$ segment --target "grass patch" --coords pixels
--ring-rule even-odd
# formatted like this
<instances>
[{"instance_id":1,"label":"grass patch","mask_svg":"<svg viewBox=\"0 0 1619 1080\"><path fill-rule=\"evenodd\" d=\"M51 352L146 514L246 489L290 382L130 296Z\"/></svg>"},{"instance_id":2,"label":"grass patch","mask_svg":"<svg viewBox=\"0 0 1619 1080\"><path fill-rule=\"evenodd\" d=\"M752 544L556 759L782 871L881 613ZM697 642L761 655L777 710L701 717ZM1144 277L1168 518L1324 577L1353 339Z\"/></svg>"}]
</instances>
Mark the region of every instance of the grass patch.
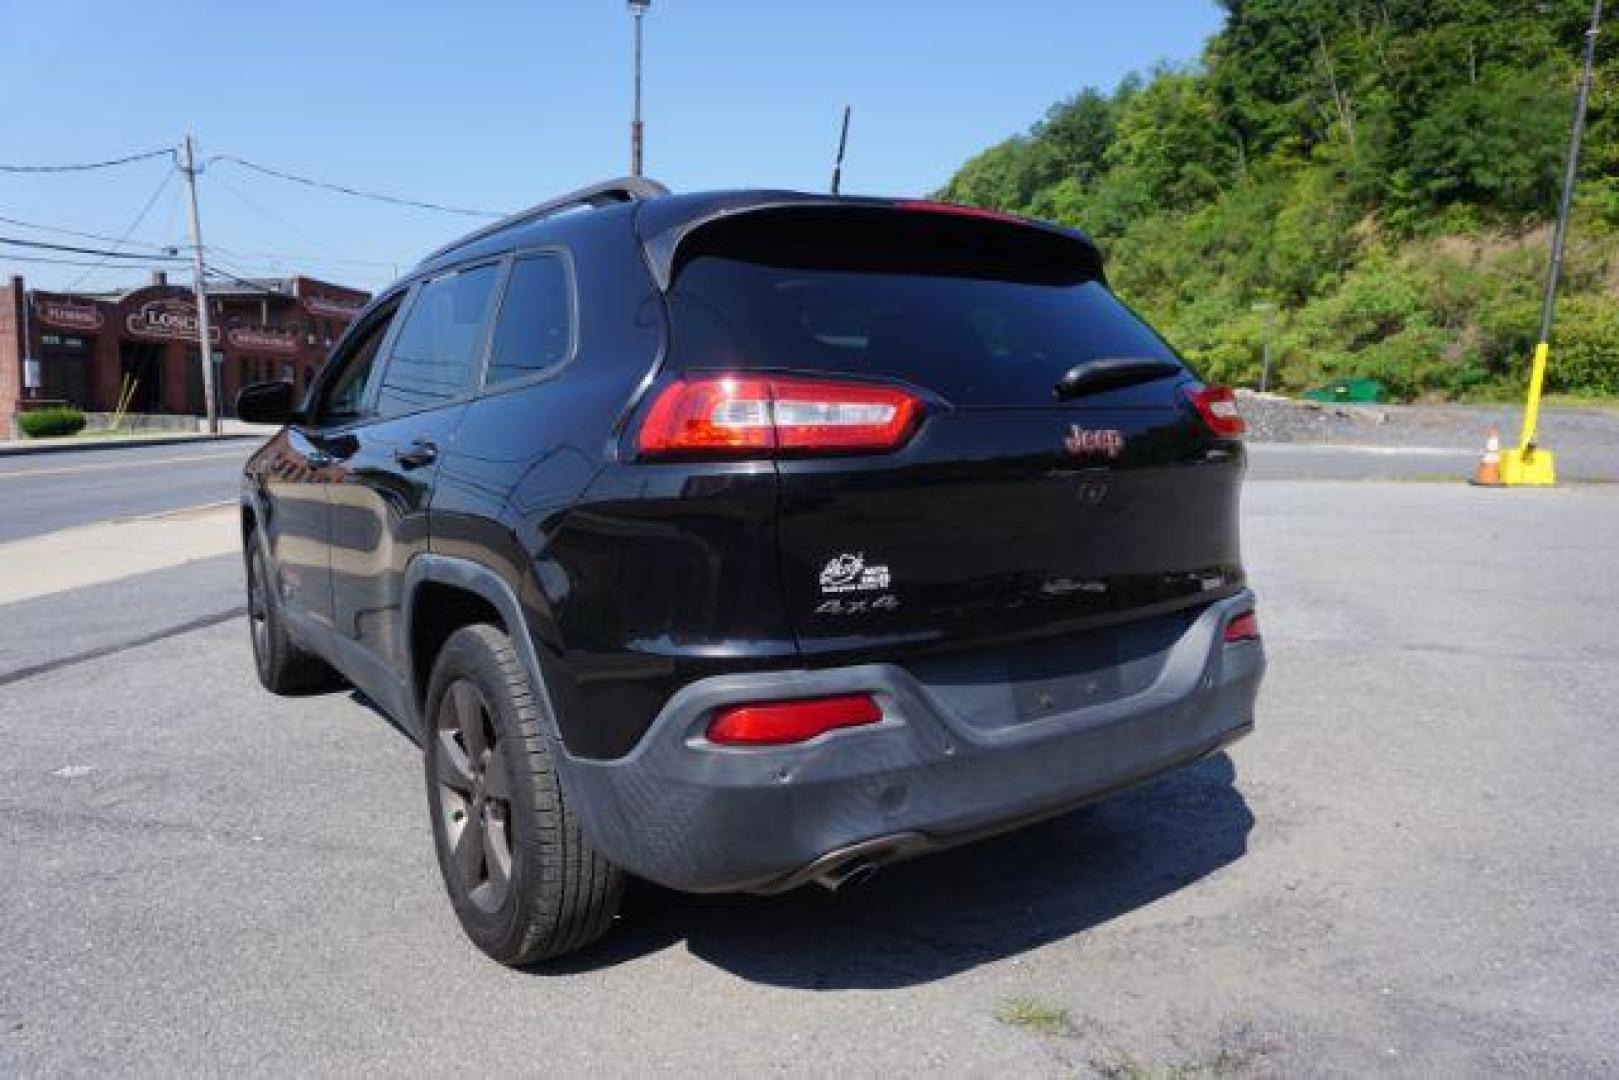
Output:
<instances>
[{"instance_id":1,"label":"grass patch","mask_svg":"<svg viewBox=\"0 0 1619 1080\"><path fill-rule=\"evenodd\" d=\"M1222 1038L1220 1048L1211 1054L1162 1064L1145 1062L1116 1047L1105 1048L1090 1058L1091 1069L1107 1080L1221 1080L1254 1074L1273 1048L1256 1037L1251 1027L1245 1025L1233 1034Z\"/></svg>"},{"instance_id":2,"label":"grass patch","mask_svg":"<svg viewBox=\"0 0 1619 1080\"><path fill-rule=\"evenodd\" d=\"M1031 1031L1044 1036L1059 1036L1071 1034L1075 1029L1067 1008L1029 996L1015 996L1005 999L998 1007L994 1016L1001 1023Z\"/></svg>"},{"instance_id":3,"label":"grass patch","mask_svg":"<svg viewBox=\"0 0 1619 1080\"><path fill-rule=\"evenodd\" d=\"M1164 1065L1145 1064L1122 1051L1092 1059L1092 1067L1107 1080L1220 1080L1242 1074L1249 1064L1239 1056L1223 1052L1208 1061L1179 1063Z\"/></svg>"}]
</instances>

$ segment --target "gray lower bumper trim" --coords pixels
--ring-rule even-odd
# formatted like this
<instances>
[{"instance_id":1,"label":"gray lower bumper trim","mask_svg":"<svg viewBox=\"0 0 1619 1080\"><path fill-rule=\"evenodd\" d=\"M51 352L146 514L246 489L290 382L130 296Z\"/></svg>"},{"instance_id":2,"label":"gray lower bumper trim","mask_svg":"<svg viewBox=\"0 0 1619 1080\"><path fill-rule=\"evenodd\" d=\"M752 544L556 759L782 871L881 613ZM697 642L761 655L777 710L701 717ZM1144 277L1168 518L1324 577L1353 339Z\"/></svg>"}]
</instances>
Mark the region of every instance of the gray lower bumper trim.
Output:
<instances>
[{"instance_id":1,"label":"gray lower bumper trim","mask_svg":"<svg viewBox=\"0 0 1619 1080\"><path fill-rule=\"evenodd\" d=\"M1247 593L1211 604L1174 645L1159 677L1143 691L1115 701L1010 726L976 727L952 715L902 668L886 664L717 677L694 684L677 693L633 753L609 763L563 757L559 763L567 795L592 843L629 872L687 891L779 891L815 877L840 856L901 857L966 841L1055 814L1209 753L1249 731L1265 658L1258 642L1227 645L1221 633L1228 620L1254 603ZM872 693L883 709L883 721L787 747L734 748L711 745L703 736L712 711L726 704L850 693ZM901 835L922 837L885 845Z\"/></svg>"}]
</instances>

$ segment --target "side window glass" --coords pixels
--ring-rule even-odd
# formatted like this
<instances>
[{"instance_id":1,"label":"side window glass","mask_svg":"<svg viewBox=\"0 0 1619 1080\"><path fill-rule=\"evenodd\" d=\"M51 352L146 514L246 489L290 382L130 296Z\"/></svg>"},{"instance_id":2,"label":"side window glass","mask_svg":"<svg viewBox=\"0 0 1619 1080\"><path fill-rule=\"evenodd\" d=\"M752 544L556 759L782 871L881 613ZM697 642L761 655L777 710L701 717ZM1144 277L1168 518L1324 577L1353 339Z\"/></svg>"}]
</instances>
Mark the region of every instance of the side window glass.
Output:
<instances>
[{"instance_id":1,"label":"side window glass","mask_svg":"<svg viewBox=\"0 0 1619 1080\"><path fill-rule=\"evenodd\" d=\"M486 385L493 385L542 372L568 359L572 336L570 296L566 271L561 258L554 255L525 256L514 263L496 323Z\"/></svg>"},{"instance_id":2,"label":"side window glass","mask_svg":"<svg viewBox=\"0 0 1619 1080\"><path fill-rule=\"evenodd\" d=\"M389 311L368 328L349 353L347 359L337 359L342 366L336 381L326 388L316 412L317 423L322 426L334 426L365 418L364 401L366 389L377 358L378 351L396 311Z\"/></svg>"},{"instance_id":3,"label":"side window glass","mask_svg":"<svg viewBox=\"0 0 1619 1080\"><path fill-rule=\"evenodd\" d=\"M405 317L384 372L376 410L384 418L432 406L461 395L471 386L498 273L498 265L489 264L439 277L422 287Z\"/></svg>"}]
</instances>

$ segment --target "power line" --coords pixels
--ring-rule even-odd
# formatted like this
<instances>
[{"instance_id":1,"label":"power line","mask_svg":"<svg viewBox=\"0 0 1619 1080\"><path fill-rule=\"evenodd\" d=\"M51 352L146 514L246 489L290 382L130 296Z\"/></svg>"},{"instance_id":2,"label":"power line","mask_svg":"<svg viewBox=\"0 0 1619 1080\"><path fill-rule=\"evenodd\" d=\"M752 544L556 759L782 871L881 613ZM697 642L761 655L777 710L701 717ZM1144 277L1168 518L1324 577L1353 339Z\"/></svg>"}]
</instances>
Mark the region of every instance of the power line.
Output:
<instances>
[{"instance_id":1,"label":"power line","mask_svg":"<svg viewBox=\"0 0 1619 1080\"><path fill-rule=\"evenodd\" d=\"M317 253L305 253L234 249L215 244L210 244L211 251L224 253L237 261L246 261L261 265L269 265L273 263L312 263L326 265L347 265L380 269L396 268L399 263L376 260L368 260L324 255Z\"/></svg>"},{"instance_id":2,"label":"power line","mask_svg":"<svg viewBox=\"0 0 1619 1080\"><path fill-rule=\"evenodd\" d=\"M90 248L71 245L65 245L7 237L0 237L0 244L81 254L98 255L114 258L142 258L150 261L181 262L186 261L179 256L157 255L149 256L96 248Z\"/></svg>"},{"instance_id":3,"label":"power line","mask_svg":"<svg viewBox=\"0 0 1619 1080\"><path fill-rule=\"evenodd\" d=\"M335 250L320 237L290 220L268 209L221 176L214 176L213 180L242 204L268 221L300 236L318 248L328 251ZM305 260L311 262L324 261L328 263L349 262L360 264L365 261L330 257L314 256ZM376 267L386 266L396 271L398 263L386 263L376 262ZM305 257L288 257L288 261L299 261Z\"/></svg>"},{"instance_id":4,"label":"power line","mask_svg":"<svg viewBox=\"0 0 1619 1080\"><path fill-rule=\"evenodd\" d=\"M393 279L386 271L330 265L317 257L302 258L295 260L273 259L267 260L244 259L236 256L224 257L220 249L211 245L207 253L211 264L225 268L232 272L256 278L283 278L300 276L372 289L381 283Z\"/></svg>"},{"instance_id":5,"label":"power line","mask_svg":"<svg viewBox=\"0 0 1619 1080\"><path fill-rule=\"evenodd\" d=\"M29 174L77 172L110 168L162 156L173 156L174 151L169 148L162 148L98 162L57 165L0 165L0 172Z\"/></svg>"},{"instance_id":6,"label":"power line","mask_svg":"<svg viewBox=\"0 0 1619 1080\"><path fill-rule=\"evenodd\" d=\"M209 274L227 279L239 285L250 288L268 295L286 298L288 294L275 289L268 288L261 283L244 278L219 268L210 263L205 263L204 267Z\"/></svg>"},{"instance_id":7,"label":"power line","mask_svg":"<svg viewBox=\"0 0 1619 1080\"><path fill-rule=\"evenodd\" d=\"M115 249L126 245L133 234L140 226L146 217L173 179L173 172L166 172L156 188L139 210L131 223L113 245ZM66 291L71 291L79 286L97 271L92 268L79 275L74 281L69 284Z\"/></svg>"},{"instance_id":8,"label":"power line","mask_svg":"<svg viewBox=\"0 0 1619 1080\"><path fill-rule=\"evenodd\" d=\"M76 259L21 255L7 253L0 257L0 262L9 263L50 264L48 265L103 267L110 270L138 270L166 268L171 264L160 264L148 261L141 262L133 261L123 264L111 264L102 260ZM147 258L139 255L133 255L126 258L133 260ZM63 292L68 292L72 289L64 289Z\"/></svg>"},{"instance_id":9,"label":"power line","mask_svg":"<svg viewBox=\"0 0 1619 1080\"><path fill-rule=\"evenodd\" d=\"M0 244L99 257L99 261L11 257L19 261L88 267L65 287L71 292L101 269L124 270L132 267L183 262L178 252L190 250L184 243L166 244L131 240L174 179L169 171L120 236L105 234L0 216L0 223L110 245L102 248L0 237ZM273 252L233 252L229 248L214 249L238 259L267 260L296 265L320 265L339 270L340 277L354 272L340 267L360 267L397 272L397 263L341 256L321 238L261 206L219 175L220 186L261 216L300 235L331 255ZM235 155L223 154L209 158L207 163L233 164L264 175L307 187L391 205L463 216L497 219L506 216L501 213L413 199L338 184L273 168ZM0 165L0 173L62 173L104 169L165 156L179 165L175 150L164 148L93 162L55 165ZM217 273L232 277L227 271L211 268Z\"/></svg>"},{"instance_id":10,"label":"power line","mask_svg":"<svg viewBox=\"0 0 1619 1080\"><path fill-rule=\"evenodd\" d=\"M409 199L382 193L368 191L290 173L259 164L233 155L221 154L209 158L205 164L211 165L216 162L234 164L273 177L311 187L359 198L391 204L458 215L496 219L506 216L502 213L478 209L472 209Z\"/></svg>"},{"instance_id":11,"label":"power line","mask_svg":"<svg viewBox=\"0 0 1619 1080\"><path fill-rule=\"evenodd\" d=\"M161 253L168 253L174 246L141 241L134 241L109 235L32 222L0 215L0 223L8 224L50 233L112 243L116 245L145 247L155 249Z\"/></svg>"}]
</instances>

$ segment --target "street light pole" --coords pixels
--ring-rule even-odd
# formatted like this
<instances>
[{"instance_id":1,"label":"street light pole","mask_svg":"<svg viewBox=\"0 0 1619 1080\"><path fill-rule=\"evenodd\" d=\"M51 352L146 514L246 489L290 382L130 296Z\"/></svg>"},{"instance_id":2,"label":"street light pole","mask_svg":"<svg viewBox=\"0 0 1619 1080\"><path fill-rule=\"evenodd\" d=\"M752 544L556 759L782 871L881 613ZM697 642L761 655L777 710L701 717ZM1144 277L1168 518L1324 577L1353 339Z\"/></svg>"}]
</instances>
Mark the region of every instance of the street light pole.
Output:
<instances>
[{"instance_id":1,"label":"street light pole","mask_svg":"<svg viewBox=\"0 0 1619 1080\"><path fill-rule=\"evenodd\" d=\"M188 195L189 220L194 272L194 292L198 315L198 328L207 433L215 435L219 433L209 311L206 291L203 249L195 181L196 173L193 139L189 133L183 138L179 167L185 179Z\"/></svg>"},{"instance_id":2,"label":"street light pole","mask_svg":"<svg viewBox=\"0 0 1619 1080\"><path fill-rule=\"evenodd\" d=\"M1261 376L1259 390L1262 394L1268 391L1272 363L1272 354L1271 345L1273 316L1276 309L1276 304L1267 300L1253 304L1253 310L1263 314L1262 348L1263 352Z\"/></svg>"},{"instance_id":3,"label":"street light pole","mask_svg":"<svg viewBox=\"0 0 1619 1080\"><path fill-rule=\"evenodd\" d=\"M631 174L638 177L643 174L642 72L642 30L643 18L652 0L628 0L628 6L633 18L634 28L634 73L633 110L631 128Z\"/></svg>"}]
</instances>

